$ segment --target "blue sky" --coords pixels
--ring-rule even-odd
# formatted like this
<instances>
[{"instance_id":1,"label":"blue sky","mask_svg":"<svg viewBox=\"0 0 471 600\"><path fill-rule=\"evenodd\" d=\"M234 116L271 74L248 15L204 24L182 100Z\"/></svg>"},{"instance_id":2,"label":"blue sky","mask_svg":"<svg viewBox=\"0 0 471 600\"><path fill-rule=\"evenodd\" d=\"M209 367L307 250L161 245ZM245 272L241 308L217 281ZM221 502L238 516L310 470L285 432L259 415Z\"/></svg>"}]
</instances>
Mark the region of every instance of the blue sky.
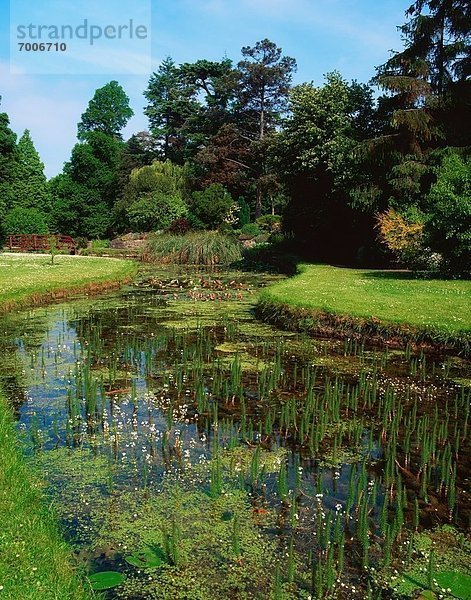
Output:
<instances>
[{"instance_id":1,"label":"blue sky","mask_svg":"<svg viewBox=\"0 0 471 600\"><path fill-rule=\"evenodd\" d=\"M324 73L337 69L346 78L366 82L374 75L374 67L384 62L389 56L389 50L402 48L396 26L403 23L408 0L152 0L151 31L151 70L157 69L162 59L169 55L178 63L192 61L202 58L217 60L225 55L237 62L240 58L240 48L267 37L283 48L285 54L296 58L299 67L294 82L312 81L321 85ZM147 121L142 112L146 102L141 93L146 87L150 74L55 75L49 74L11 74L9 56L9 1L0 0L0 93L2 100L0 111L8 112L12 128L20 135L25 128L29 129L46 168L46 175L52 176L60 172L76 140L77 124L95 90L112 79L117 79L129 95L135 115L126 128L125 137L147 128ZM114 18L125 13L137 1L113 0ZM43 0L36 0L34 6L41 7Z\"/></svg>"}]
</instances>

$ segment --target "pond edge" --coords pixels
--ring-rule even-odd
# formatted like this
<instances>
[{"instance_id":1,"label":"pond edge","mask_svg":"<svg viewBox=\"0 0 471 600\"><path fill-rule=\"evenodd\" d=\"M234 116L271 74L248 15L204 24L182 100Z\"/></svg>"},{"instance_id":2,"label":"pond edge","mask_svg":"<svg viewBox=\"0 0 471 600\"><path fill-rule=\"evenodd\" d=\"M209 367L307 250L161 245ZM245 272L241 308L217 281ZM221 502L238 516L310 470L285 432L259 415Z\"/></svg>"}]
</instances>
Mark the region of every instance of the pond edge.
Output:
<instances>
[{"instance_id":1,"label":"pond edge","mask_svg":"<svg viewBox=\"0 0 471 600\"><path fill-rule=\"evenodd\" d=\"M328 312L294 306L265 297L262 297L255 306L255 315L259 320L285 330L307 333L309 336L343 338L350 338L360 340L366 338L369 343L391 347L401 347L405 344L410 343L415 346L429 347L436 350L457 352L466 357L471 356L471 332L459 332L455 334L434 329L416 327L406 324L393 324L373 317L367 318Z\"/></svg>"}]
</instances>

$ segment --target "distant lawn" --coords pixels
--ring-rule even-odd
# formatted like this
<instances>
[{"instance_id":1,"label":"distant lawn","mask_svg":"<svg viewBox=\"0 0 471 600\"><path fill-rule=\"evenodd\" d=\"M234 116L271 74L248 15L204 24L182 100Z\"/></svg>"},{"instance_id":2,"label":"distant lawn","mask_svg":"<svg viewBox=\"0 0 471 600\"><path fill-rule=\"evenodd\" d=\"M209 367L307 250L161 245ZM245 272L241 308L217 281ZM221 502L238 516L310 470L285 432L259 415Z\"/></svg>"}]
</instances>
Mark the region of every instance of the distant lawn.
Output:
<instances>
[{"instance_id":1,"label":"distant lawn","mask_svg":"<svg viewBox=\"0 0 471 600\"><path fill-rule=\"evenodd\" d=\"M413 326L421 329L425 328L452 334L471 330L471 281L422 280L413 278L411 274L405 272L350 269L321 265L301 265L299 275L274 285L262 293L262 301L282 304L294 307L310 309L314 311L369 319L374 318L386 323Z\"/></svg>"},{"instance_id":2,"label":"distant lawn","mask_svg":"<svg viewBox=\"0 0 471 600\"><path fill-rule=\"evenodd\" d=\"M70 291L79 291L95 284L99 286L108 283L121 281L134 275L137 269L136 265L132 261L93 257L70 256L60 255L55 257L54 265L50 264L50 255L30 255L0 254L0 312L16 306L20 307L39 299L43 296L53 298L55 293Z\"/></svg>"}]
</instances>

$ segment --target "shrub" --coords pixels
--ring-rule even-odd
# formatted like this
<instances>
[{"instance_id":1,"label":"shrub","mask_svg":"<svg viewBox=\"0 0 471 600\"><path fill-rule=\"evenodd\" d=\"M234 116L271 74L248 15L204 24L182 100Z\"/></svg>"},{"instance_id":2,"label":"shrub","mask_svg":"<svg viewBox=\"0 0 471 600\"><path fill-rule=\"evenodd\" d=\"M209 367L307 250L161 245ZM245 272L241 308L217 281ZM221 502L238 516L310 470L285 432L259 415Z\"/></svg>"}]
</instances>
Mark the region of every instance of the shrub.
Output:
<instances>
[{"instance_id":1,"label":"shrub","mask_svg":"<svg viewBox=\"0 0 471 600\"><path fill-rule=\"evenodd\" d=\"M44 214L37 209L33 208L29 208L17 207L8 212L5 218L4 225L5 234L45 234L49 233L48 225Z\"/></svg>"},{"instance_id":2,"label":"shrub","mask_svg":"<svg viewBox=\"0 0 471 600\"><path fill-rule=\"evenodd\" d=\"M410 209L408 214L401 214L391 208L385 212L380 214L377 218L377 225L380 240L390 251L394 255L402 262L411 267L414 267L419 259L424 254L425 248L424 227L423 216L416 210Z\"/></svg>"},{"instance_id":3,"label":"shrub","mask_svg":"<svg viewBox=\"0 0 471 600\"><path fill-rule=\"evenodd\" d=\"M282 217L279 215L266 214L268 215L263 215L259 217L256 221L257 226L263 231L267 232L272 233L280 232L282 227Z\"/></svg>"},{"instance_id":4,"label":"shrub","mask_svg":"<svg viewBox=\"0 0 471 600\"><path fill-rule=\"evenodd\" d=\"M202 265L215 265L230 264L241 259L241 245L231 237L226 236L214 231L206 231L204 232L192 232L185 235L175 235L167 233L150 235L143 253L143 260L150 262Z\"/></svg>"},{"instance_id":5,"label":"shrub","mask_svg":"<svg viewBox=\"0 0 471 600\"><path fill-rule=\"evenodd\" d=\"M131 226L134 231L149 231L165 229L174 221L186 216L189 210L179 194L168 195L161 192L154 192L152 195L143 197L131 204L127 211L128 218Z\"/></svg>"},{"instance_id":6,"label":"shrub","mask_svg":"<svg viewBox=\"0 0 471 600\"><path fill-rule=\"evenodd\" d=\"M190 211L188 214L187 218L191 226L192 231L193 230L204 230L205 228L205 224L195 215Z\"/></svg>"},{"instance_id":7,"label":"shrub","mask_svg":"<svg viewBox=\"0 0 471 600\"><path fill-rule=\"evenodd\" d=\"M213 184L202 191L194 192L192 196L191 211L207 228L215 229L224 222L235 222L234 214L236 206L231 196L221 184Z\"/></svg>"},{"instance_id":8,"label":"shrub","mask_svg":"<svg viewBox=\"0 0 471 600\"><path fill-rule=\"evenodd\" d=\"M84 249L88 247L88 240L87 238L82 236L79 236L75 238L75 241L78 249Z\"/></svg>"},{"instance_id":9,"label":"shrub","mask_svg":"<svg viewBox=\"0 0 471 600\"><path fill-rule=\"evenodd\" d=\"M256 223L248 223L244 225L243 225L240 230L243 235L248 236L255 237L261 234L261 230Z\"/></svg>"},{"instance_id":10,"label":"shrub","mask_svg":"<svg viewBox=\"0 0 471 600\"><path fill-rule=\"evenodd\" d=\"M109 248L110 246L110 242L111 241L107 240L96 239L91 241L91 247L93 251L101 250L102 249Z\"/></svg>"},{"instance_id":11,"label":"shrub","mask_svg":"<svg viewBox=\"0 0 471 600\"><path fill-rule=\"evenodd\" d=\"M187 233L192 229L192 225L189 219L185 217L183 217L173 221L167 229L166 232L178 235L183 235Z\"/></svg>"},{"instance_id":12,"label":"shrub","mask_svg":"<svg viewBox=\"0 0 471 600\"><path fill-rule=\"evenodd\" d=\"M428 211L425 229L429 236L431 248L443 256L443 266L449 273L459 273L471 271L471 159L465 160L455 153L444 158L442 165L437 170L437 181L431 188L428 197Z\"/></svg>"}]
</instances>

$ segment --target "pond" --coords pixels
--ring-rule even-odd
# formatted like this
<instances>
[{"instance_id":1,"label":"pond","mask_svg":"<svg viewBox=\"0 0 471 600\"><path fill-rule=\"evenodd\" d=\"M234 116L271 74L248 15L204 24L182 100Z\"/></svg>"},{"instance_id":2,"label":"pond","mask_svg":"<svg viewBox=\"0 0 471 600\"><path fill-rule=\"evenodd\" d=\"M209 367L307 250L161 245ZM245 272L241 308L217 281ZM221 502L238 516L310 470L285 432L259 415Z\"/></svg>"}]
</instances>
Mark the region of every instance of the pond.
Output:
<instances>
[{"instance_id":1,"label":"pond","mask_svg":"<svg viewBox=\"0 0 471 600\"><path fill-rule=\"evenodd\" d=\"M369 347L366 341L317 339L280 331L255 320L252 313L258 289L277 278L268 275L148 269L135 284L110 295L8 315L2 319L0 379L17 412L20 433L36 467L40 470L78 564L86 568L96 589L104 588L109 599L379 598L422 597L468 598L471 577L470 428L470 363L462 357L413 350Z\"/></svg>"}]
</instances>

